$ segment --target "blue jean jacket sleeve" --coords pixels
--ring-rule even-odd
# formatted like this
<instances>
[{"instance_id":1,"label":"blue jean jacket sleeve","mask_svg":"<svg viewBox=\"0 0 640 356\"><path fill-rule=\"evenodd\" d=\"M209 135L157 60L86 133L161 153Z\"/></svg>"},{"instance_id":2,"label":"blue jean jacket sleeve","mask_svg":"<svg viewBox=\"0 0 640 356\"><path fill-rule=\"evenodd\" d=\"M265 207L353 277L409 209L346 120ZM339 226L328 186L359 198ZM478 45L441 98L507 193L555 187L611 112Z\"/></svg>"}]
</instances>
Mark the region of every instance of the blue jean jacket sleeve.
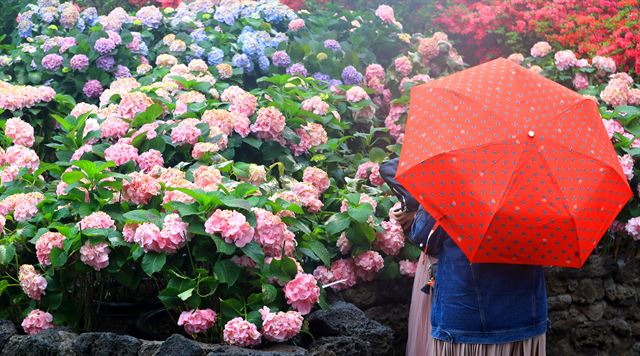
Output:
<instances>
[{"instance_id":1,"label":"blue jean jacket sleeve","mask_svg":"<svg viewBox=\"0 0 640 356\"><path fill-rule=\"evenodd\" d=\"M413 242L421 247L426 243L430 232L436 223L436 220L420 206L415 216L411 229L409 238ZM442 228L438 228L431 237L428 242L427 250L430 255L436 255L441 248L443 240L445 239L447 235Z\"/></svg>"}]
</instances>

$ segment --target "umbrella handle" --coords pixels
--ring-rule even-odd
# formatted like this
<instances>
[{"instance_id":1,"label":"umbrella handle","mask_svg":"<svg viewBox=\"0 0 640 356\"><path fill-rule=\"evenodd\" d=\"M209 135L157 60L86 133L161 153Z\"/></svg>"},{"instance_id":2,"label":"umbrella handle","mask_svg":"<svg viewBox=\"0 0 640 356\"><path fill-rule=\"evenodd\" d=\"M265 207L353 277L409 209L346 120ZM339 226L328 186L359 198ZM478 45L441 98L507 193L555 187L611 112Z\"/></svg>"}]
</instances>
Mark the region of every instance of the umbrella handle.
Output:
<instances>
[{"instance_id":1,"label":"umbrella handle","mask_svg":"<svg viewBox=\"0 0 640 356\"><path fill-rule=\"evenodd\" d=\"M424 244L424 252L428 257L427 250L429 241L432 236L435 232L439 226L439 220L437 220L434 225L429 234L425 243Z\"/></svg>"}]
</instances>

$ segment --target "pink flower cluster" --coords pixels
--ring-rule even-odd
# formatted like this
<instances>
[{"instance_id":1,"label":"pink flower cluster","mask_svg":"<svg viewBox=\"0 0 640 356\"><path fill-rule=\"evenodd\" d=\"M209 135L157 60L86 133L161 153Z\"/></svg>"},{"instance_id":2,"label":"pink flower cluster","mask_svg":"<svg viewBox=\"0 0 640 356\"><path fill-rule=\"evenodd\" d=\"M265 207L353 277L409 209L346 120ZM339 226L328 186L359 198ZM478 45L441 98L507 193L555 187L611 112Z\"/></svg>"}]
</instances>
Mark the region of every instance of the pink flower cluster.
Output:
<instances>
[{"instance_id":1,"label":"pink flower cluster","mask_svg":"<svg viewBox=\"0 0 640 356\"><path fill-rule=\"evenodd\" d=\"M20 285L26 295L33 300L40 301L41 295L45 293L47 286L47 282L45 278L39 273L35 269L32 265L20 265L18 277L20 282Z\"/></svg>"},{"instance_id":2,"label":"pink flower cluster","mask_svg":"<svg viewBox=\"0 0 640 356\"><path fill-rule=\"evenodd\" d=\"M634 161L631 155L627 154L626 154L622 156L618 156L621 165L623 169L623 171L628 180L632 179L634 175Z\"/></svg>"},{"instance_id":3,"label":"pink flower cluster","mask_svg":"<svg viewBox=\"0 0 640 356\"><path fill-rule=\"evenodd\" d=\"M297 335L300 331L304 320L302 316L299 312L294 311L271 313L269 308L265 306L259 310L262 317L262 334L266 340L277 342L283 342L288 340Z\"/></svg>"},{"instance_id":4,"label":"pink flower cluster","mask_svg":"<svg viewBox=\"0 0 640 356\"><path fill-rule=\"evenodd\" d=\"M396 24L397 22L394 15L394 11L392 7L383 4L378 7L375 12L375 15L379 18L384 22L388 24Z\"/></svg>"},{"instance_id":5,"label":"pink flower cluster","mask_svg":"<svg viewBox=\"0 0 640 356\"><path fill-rule=\"evenodd\" d=\"M115 229L115 222L107 213L100 211L91 214L85 217L78 223L78 227L82 230L91 229Z\"/></svg>"},{"instance_id":6,"label":"pink flower cluster","mask_svg":"<svg viewBox=\"0 0 640 356\"><path fill-rule=\"evenodd\" d=\"M400 261L399 262L400 274L404 276L414 277L416 273L418 266L418 262L416 261L402 260Z\"/></svg>"},{"instance_id":7,"label":"pink flower cluster","mask_svg":"<svg viewBox=\"0 0 640 356\"><path fill-rule=\"evenodd\" d=\"M255 123L250 126L251 132L255 133L258 138L268 140L272 140L280 142L282 141L282 134L284 130L286 120L284 115L276 107L266 107L258 110L258 114Z\"/></svg>"},{"instance_id":8,"label":"pink flower cluster","mask_svg":"<svg viewBox=\"0 0 640 356\"><path fill-rule=\"evenodd\" d=\"M210 309L197 309L189 311L185 311L181 313L178 320L177 325L184 327L186 333L193 335L194 334L203 333L212 327L213 327L216 321L217 317L216 313Z\"/></svg>"},{"instance_id":9,"label":"pink flower cluster","mask_svg":"<svg viewBox=\"0 0 640 356\"><path fill-rule=\"evenodd\" d=\"M303 181L311 184L322 194L330 185L329 178L327 172L323 171L322 169L310 166L305 169L303 173Z\"/></svg>"},{"instance_id":10,"label":"pink flower cluster","mask_svg":"<svg viewBox=\"0 0 640 356\"><path fill-rule=\"evenodd\" d=\"M243 347L250 347L258 345L261 343L261 335L256 326L240 317L233 318L225 326L223 332L223 338L226 343Z\"/></svg>"},{"instance_id":11,"label":"pink flower cluster","mask_svg":"<svg viewBox=\"0 0 640 356\"><path fill-rule=\"evenodd\" d=\"M100 242L96 244L92 244L90 241L86 241L84 245L80 249L81 261L85 264L91 266L95 271L99 271L109 265L109 253L111 252L106 242Z\"/></svg>"},{"instance_id":12,"label":"pink flower cluster","mask_svg":"<svg viewBox=\"0 0 640 356\"><path fill-rule=\"evenodd\" d=\"M624 128L621 123L614 119L602 119L603 125L604 125L607 132L609 138L612 139L615 133L624 134L625 132Z\"/></svg>"},{"instance_id":13,"label":"pink flower cluster","mask_svg":"<svg viewBox=\"0 0 640 356\"><path fill-rule=\"evenodd\" d=\"M365 71L365 80L366 86L374 90L375 94L383 94L385 87L385 73L384 69L381 65L377 64L370 64Z\"/></svg>"},{"instance_id":14,"label":"pink flower cluster","mask_svg":"<svg viewBox=\"0 0 640 356\"><path fill-rule=\"evenodd\" d=\"M130 93L125 93L122 98L118 106L118 113L122 118L131 120L135 118L135 116L147 110L147 108L153 104L153 100L145 94L141 92L132 92Z\"/></svg>"},{"instance_id":15,"label":"pink flower cluster","mask_svg":"<svg viewBox=\"0 0 640 356\"><path fill-rule=\"evenodd\" d=\"M402 56L395 59L394 64L396 72L398 72L402 77L406 77L411 73L413 69L413 65L410 59L406 56Z\"/></svg>"},{"instance_id":16,"label":"pink flower cluster","mask_svg":"<svg viewBox=\"0 0 640 356\"><path fill-rule=\"evenodd\" d=\"M40 103L48 103L55 97L56 93L52 88L44 86L36 87L30 86L14 85L0 80L0 109L12 111L20 110L34 106Z\"/></svg>"},{"instance_id":17,"label":"pink flower cluster","mask_svg":"<svg viewBox=\"0 0 640 356\"><path fill-rule=\"evenodd\" d=\"M37 206L44 198L43 194L36 192L30 193L20 193L12 195L0 201L0 214L4 216L10 213L13 213L13 218L17 221L26 221L34 217L38 212Z\"/></svg>"},{"instance_id":18,"label":"pink flower cluster","mask_svg":"<svg viewBox=\"0 0 640 356\"><path fill-rule=\"evenodd\" d=\"M314 114L323 116L326 115L329 109L329 104L323 101L321 97L317 95L305 100L301 104L301 109L307 111L313 112Z\"/></svg>"},{"instance_id":19,"label":"pink flower cluster","mask_svg":"<svg viewBox=\"0 0 640 356\"><path fill-rule=\"evenodd\" d=\"M636 240L640 240L640 217L634 217L627 221L626 225L624 227L625 231Z\"/></svg>"},{"instance_id":20,"label":"pink flower cluster","mask_svg":"<svg viewBox=\"0 0 640 356\"><path fill-rule=\"evenodd\" d=\"M101 138L120 138L124 136L127 132L129 128L129 124L125 121L121 119L114 116L110 116L100 123L99 127L101 132Z\"/></svg>"},{"instance_id":21,"label":"pink flower cluster","mask_svg":"<svg viewBox=\"0 0 640 356\"><path fill-rule=\"evenodd\" d=\"M588 88L589 86L589 79L587 74L585 73L579 72L575 74L575 75L572 82L573 85L576 90L583 90Z\"/></svg>"},{"instance_id":22,"label":"pink flower cluster","mask_svg":"<svg viewBox=\"0 0 640 356\"><path fill-rule=\"evenodd\" d=\"M170 214L165 216L162 231L154 223L144 223L137 227L133 236L132 242L136 243L142 247L147 252L151 251L161 253L165 253L169 254L174 253L186 243L187 237L188 224L183 221L177 214ZM126 235L131 235L129 230Z\"/></svg>"},{"instance_id":23,"label":"pink flower cluster","mask_svg":"<svg viewBox=\"0 0 640 356\"><path fill-rule=\"evenodd\" d=\"M284 290L288 305L289 304L295 309L303 315L308 314L311 310L314 304L319 300L320 290L315 279L311 274L299 273L296 277L285 285Z\"/></svg>"},{"instance_id":24,"label":"pink flower cluster","mask_svg":"<svg viewBox=\"0 0 640 356\"><path fill-rule=\"evenodd\" d=\"M372 281L375 277L376 273L381 270L384 266L384 261L382 257L378 252L374 251L367 251L361 253L354 258L354 263L356 267L356 276L365 281Z\"/></svg>"},{"instance_id":25,"label":"pink flower cluster","mask_svg":"<svg viewBox=\"0 0 640 356\"><path fill-rule=\"evenodd\" d=\"M384 181L380 175L379 168L379 164L372 162L365 162L358 167L355 177L357 179L362 179L364 180L369 179L372 185L376 186L380 186L384 184Z\"/></svg>"},{"instance_id":26,"label":"pink flower cluster","mask_svg":"<svg viewBox=\"0 0 640 356\"><path fill-rule=\"evenodd\" d=\"M324 205L320 199L320 192L310 183L303 182L293 183L291 190L298 198L302 204L309 212L314 213L318 212Z\"/></svg>"},{"instance_id":27,"label":"pink flower cluster","mask_svg":"<svg viewBox=\"0 0 640 356\"><path fill-rule=\"evenodd\" d=\"M402 143L404 132L403 134L404 129L398 122L407 109L407 105L397 104L391 104L390 109L388 115L385 119L385 127L389 130L389 134L399 143Z\"/></svg>"},{"instance_id":28,"label":"pink flower cluster","mask_svg":"<svg viewBox=\"0 0 640 356\"><path fill-rule=\"evenodd\" d=\"M293 19L288 25L289 30L293 32L295 32L305 27L305 21L302 19Z\"/></svg>"},{"instance_id":29,"label":"pink flower cluster","mask_svg":"<svg viewBox=\"0 0 640 356\"><path fill-rule=\"evenodd\" d=\"M216 209L214 212L205 223L205 231L210 234L214 234L218 233L228 243L232 243L241 248L253 240L254 230L246 220L245 216L237 211Z\"/></svg>"},{"instance_id":30,"label":"pink flower cluster","mask_svg":"<svg viewBox=\"0 0 640 356\"><path fill-rule=\"evenodd\" d=\"M536 58L541 58L546 56L552 51L552 47L549 43L544 41L540 41L533 45L533 46L530 51L531 56L535 57Z\"/></svg>"},{"instance_id":31,"label":"pink flower cluster","mask_svg":"<svg viewBox=\"0 0 640 356\"><path fill-rule=\"evenodd\" d=\"M24 331L29 335L36 334L44 330L49 329L53 327L53 317L50 313L42 311L38 309L33 309L22 322L21 325Z\"/></svg>"},{"instance_id":32,"label":"pink flower cluster","mask_svg":"<svg viewBox=\"0 0 640 356\"><path fill-rule=\"evenodd\" d=\"M343 232L339 237L336 242L336 246L340 249L341 254L346 255L351 249L352 245L348 238L347 239L346 233Z\"/></svg>"},{"instance_id":33,"label":"pink flower cluster","mask_svg":"<svg viewBox=\"0 0 640 356\"><path fill-rule=\"evenodd\" d=\"M224 90L220 97L221 101L230 103L229 111L236 111L248 117L253 115L257 107L257 98L253 95L245 91L237 86L231 86Z\"/></svg>"},{"instance_id":34,"label":"pink flower cluster","mask_svg":"<svg viewBox=\"0 0 640 356\"><path fill-rule=\"evenodd\" d=\"M161 187L155 178L148 174L140 172L132 172L127 178L123 179L122 186L123 184L123 198L125 201L129 201L137 205L145 205L155 196L159 195Z\"/></svg>"},{"instance_id":35,"label":"pink flower cluster","mask_svg":"<svg viewBox=\"0 0 640 356\"><path fill-rule=\"evenodd\" d=\"M352 258L340 259L333 262L329 270L324 266L319 266L314 270L313 274L317 281L325 285L330 285L331 288L337 291L343 290L351 287L355 285L357 281L356 278L356 267Z\"/></svg>"},{"instance_id":36,"label":"pink flower cluster","mask_svg":"<svg viewBox=\"0 0 640 356\"><path fill-rule=\"evenodd\" d=\"M16 171L22 168L28 168L31 173L37 170L40 164L39 158L36 152L29 148L23 146L17 145L13 145L8 148L0 157L4 163L15 169Z\"/></svg>"},{"instance_id":37,"label":"pink flower cluster","mask_svg":"<svg viewBox=\"0 0 640 356\"><path fill-rule=\"evenodd\" d=\"M402 227L397 221L392 219L389 221L383 221L381 226L385 229L385 233L378 233L376 237L375 246L387 254L393 256L397 255L404 246L404 235Z\"/></svg>"},{"instance_id":38,"label":"pink flower cluster","mask_svg":"<svg viewBox=\"0 0 640 356\"><path fill-rule=\"evenodd\" d=\"M418 45L418 51L421 56L423 63L427 64L432 59L438 56L440 52L439 47L439 43L437 39L433 37L427 38L420 38Z\"/></svg>"},{"instance_id":39,"label":"pink flower cluster","mask_svg":"<svg viewBox=\"0 0 640 356\"><path fill-rule=\"evenodd\" d=\"M616 63L613 59L609 57L599 56L595 56L592 60L592 65L598 70L598 74L603 75L607 73L615 73L617 68Z\"/></svg>"},{"instance_id":40,"label":"pink flower cluster","mask_svg":"<svg viewBox=\"0 0 640 356\"><path fill-rule=\"evenodd\" d=\"M506 58L518 65L521 65L524 60L524 56L520 53L513 53Z\"/></svg>"},{"instance_id":41,"label":"pink flower cluster","mask_svg":"<svg viewBox=\"0 0 640 356\"><path fill-rule=\"evenodd\" d=\"M328 136L324 128L321 124L313 123L310 122L294 130L300 139L300 142L296 144L292 142L290 143L290 147L294 154L294 155L298 156L307 152L312 148L320 145L328 143Z\"/></svg>"},{"instance_id":42,"label":"pink flower cluster","mask_svg":"<svg viewBox=\"0 0 640 356\"><path fill-rule=\"evenodd\" d=\"M34 129L31 125L17 117L15 117L10 119L6 121L5 134L10 138L11 138L14 144L23 146L30 147L34 144Z\"/></svg>"},{"instance_id":43,"label":"pink flower cluster","mask_svg":"<svg viewBox=\"0 0 640 356\"><path fill-rule=\"evenodd\" d=\"M358 86L354 86L347 90L346 95L346 100L351 103L356 103L365 100L370 100L369 96L364 89Z\"/></svg>"},{"instance_id":44,"label":"pink flower cluster","mask_svg":"<svg viewBox=\"0 0 640 356\"><path fill-rule=\"evenodd\" d=\"M157 169L162 168L164 164L164 160L161 152L155 149L151 149L141 154L136 158L136 162L143 173L150 173Z\"/></svg>"},{"instance_id":45,"label":"pink flower cluster","mask_svg":"<svg viewBox=\"0 0 640 356\"><path fill-rule=\"evenodd\" d=\"M193 172L194 178L194 183L196 187L205 191L213 191L218 190L219 185L222 183L222 176L219 170L213 167L209 166L200 166Z\"/></svg>"},{"instance_id":46,"label":"pink flower cluster","mask_svg":"<svg viewBox=\"0 0 640 356\"><path fill-rule=\"evenodd\" d=\"M640 89L631 87L634 81L628 74L620 72L613 75L607 85L601 93L600 91L600 97L604 102L613 107L627 105L640 105Z\"/></svg>"},{"instance_id":47,"label":"pink flower cluster","mask_svg":"<svg viewBox=\"0 0 640 356\"><path fill-rule=\"evenodd\" d=\"M360 196L359 200L359 204L369 203L372 207L374 211L377 209L377 201L373 198L367 194L361 193ZM348 202L345 198L342 202L342 205L340 211L343 212L347 212L348 208Z\"/></svg>"},{"instance_id":48,"label":"pink flower cluster","mask_svg":"<svg viewBox=\"0 0 640 356\"><path fill-rule=\"evenodd\" d=\"M39 263L43 266L47 266L51 264L50 257L51 252L54 246L60 249L63 249L63 242L66 238L61 233L55 232L46 232L37 239L36 246L36 253Z\"/></svg>"},{"instance_id":49,"label":"pink flower cluster","mask_svg":"<svg viewBox=\"0 0 640 356\"><path fill-rule=\"evenodd\" d=\"M200 123L200 121L196 119L192 118L188 118L181 121L177 126L172 129L171 133L171 137L172 143L177 144L175 145L189 144L193 145L197 143L199 138L202 133L196 125Z\"/></svg>"},{"instance_id":50,"label":"pink flower cluster","mask_svg":"<svg viewBox=\"0 0 640 356\"><path fill-rule=\"evenodd\" d=\"M280 218L269 211L259 208L254 208L253 211L255 213L257 221L256 223L255 240L262 248L266 256L275 257L289 256L293 256L297 243L295 239L295 234L288 230L286 225Z\"/></svg>"},{"instance_id":51,"label":"pink flower cluster","mask_svg":"<svg viewBox=\"0 0 640 356\"><path fill-rule=\"evenodd\" d=\"M559 70L563 71L571 68L577 65L578 61L574 52L570 50L563 50L555 53L554 57L556 66Z\"/></svg>"}]
</instances>

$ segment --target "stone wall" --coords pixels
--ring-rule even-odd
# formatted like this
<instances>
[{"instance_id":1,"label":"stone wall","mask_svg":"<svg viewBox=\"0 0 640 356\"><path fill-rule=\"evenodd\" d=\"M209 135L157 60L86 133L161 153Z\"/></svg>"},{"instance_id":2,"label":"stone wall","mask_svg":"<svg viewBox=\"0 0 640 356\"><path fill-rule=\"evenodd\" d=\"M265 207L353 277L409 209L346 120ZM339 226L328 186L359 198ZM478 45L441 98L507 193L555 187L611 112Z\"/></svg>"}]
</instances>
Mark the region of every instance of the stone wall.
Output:
<instances>
[{"instance_id":1,"label":"stone wall","mask_svg":"<svg viewBox=\"0 0 640 356\"><path fill-rule=\"evenodd\" d=\"M547 355L640 355L640 259L634 259L621 266L611 259L592 255L581 270L572 269L548 268L546 272L549 300L549 317L551 324L547 337ZM339 297L356 305L363 310L368 317L392 328L395 334L394 355L404 355L407 332L407 320L409 309L412 281L406 279L395 281L379 281L359 285L342 293Z\"/></svg>"}]
</instances>

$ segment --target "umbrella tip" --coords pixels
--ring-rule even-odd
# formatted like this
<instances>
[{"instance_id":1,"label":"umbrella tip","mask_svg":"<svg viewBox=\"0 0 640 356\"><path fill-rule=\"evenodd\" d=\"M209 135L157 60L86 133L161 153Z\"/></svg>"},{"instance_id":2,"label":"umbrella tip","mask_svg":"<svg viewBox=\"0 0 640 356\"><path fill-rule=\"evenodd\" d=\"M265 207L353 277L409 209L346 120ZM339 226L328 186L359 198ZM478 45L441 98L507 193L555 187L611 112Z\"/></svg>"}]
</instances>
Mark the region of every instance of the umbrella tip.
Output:
<instances>
[{"instance_id":1,"label":"umbrella tip","mask_svg":"<svg viewBox=\"0 0 640 356\"><path fill-rule=\"evenodd\" d=\"M535 132L532 130L531 129L528 133L528 135L531 139L532 138L535 136Z\"/></svg>"}]
</instances>

